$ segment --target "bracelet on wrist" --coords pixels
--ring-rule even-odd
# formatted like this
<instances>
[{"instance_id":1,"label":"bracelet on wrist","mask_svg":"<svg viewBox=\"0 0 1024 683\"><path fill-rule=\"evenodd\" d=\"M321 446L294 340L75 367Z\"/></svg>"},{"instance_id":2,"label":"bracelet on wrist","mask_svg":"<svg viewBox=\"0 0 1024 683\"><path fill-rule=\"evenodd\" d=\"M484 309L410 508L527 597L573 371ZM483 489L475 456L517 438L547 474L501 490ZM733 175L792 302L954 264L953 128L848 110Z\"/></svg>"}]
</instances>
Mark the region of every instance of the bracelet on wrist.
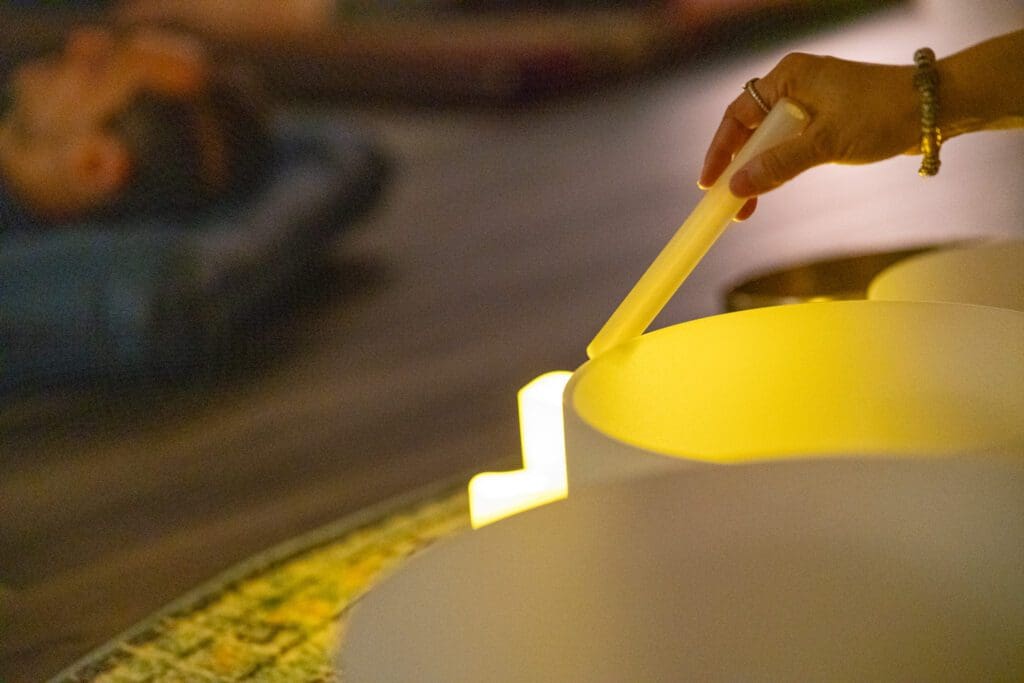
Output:
<instances>
[{"instance_id":1,"label":"bracelet on wrist","mask_svg":"<svg viewBox=\"0 0 1024 683\"><path fill-rule=\"evenodd\" d=\"M939 107L938 94L938 73L935 67L935 54L930 48L925 47L915 51L914 60L917 68L913 81L920 96L921 126L921 140L920 147L923 158L918 174L922 176L933 176L937 174L940 166L939 153L942 141L941 132L936 125Z\"/></svg>"}]
</instances>

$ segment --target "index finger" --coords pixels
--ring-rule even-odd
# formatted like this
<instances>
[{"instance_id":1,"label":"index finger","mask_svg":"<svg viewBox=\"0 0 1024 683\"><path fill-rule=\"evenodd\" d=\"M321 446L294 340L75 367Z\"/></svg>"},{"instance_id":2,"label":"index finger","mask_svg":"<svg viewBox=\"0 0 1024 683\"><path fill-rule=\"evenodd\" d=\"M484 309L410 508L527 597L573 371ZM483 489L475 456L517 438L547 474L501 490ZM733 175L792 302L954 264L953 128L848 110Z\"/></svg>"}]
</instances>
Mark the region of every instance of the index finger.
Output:
<instances>
[{"instance_id":1,"label":"index finger","mask_svg":"<svg viewBox=\"0 0 1024 683\"><path fill-rule=\"evenodd\" d=\"M718 178L764 118L765 114L760 107L748 93L743 92L727 107L706 154L699 181L701 187L710 187Z\"/></svg>"}]
</instances>

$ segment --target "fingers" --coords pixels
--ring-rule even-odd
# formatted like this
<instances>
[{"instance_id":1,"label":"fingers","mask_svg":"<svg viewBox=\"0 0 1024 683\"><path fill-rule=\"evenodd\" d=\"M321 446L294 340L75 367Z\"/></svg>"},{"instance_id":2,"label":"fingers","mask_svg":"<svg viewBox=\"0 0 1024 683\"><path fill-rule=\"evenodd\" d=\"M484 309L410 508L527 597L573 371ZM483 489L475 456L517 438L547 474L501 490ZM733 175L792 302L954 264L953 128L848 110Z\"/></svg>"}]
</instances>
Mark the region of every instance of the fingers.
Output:
<instances>
[{"instance_id":1,"label":"fingers","mask_svg":"<svg viewBox=\"0 0 1024 683\"><path fill-rule=\"evenodd\" d=\"M703 188L709 188L715 182L731 161L735 154L751 136L753 131L742 124L734 118L727 117L722 120L712 140L711 144L706 154L698 183Z\"/></svg>"},{"instance_id":2,"label":"fingers","mask_svg":"<svg viewBox=\"0 0 1024 683\"><path fill-rule=\"evenodd\" d=\"M749 94L744 92L728 106L706 154L699 181L699 185L704 188L710 187L718 178L766 115Z\"/></svg>"},{"instance_id":3,"label":"fingers","mask_svg":"<svg viewBox=\"0 0 1024 683\"><path fill-rule=\"evenodd\" d=\"M820 148L812 131L808 130L804 134L777 146L756 157L735 173L730 182L730 189L737 197L753 197L773 189L804 171L828 160L819 153Z\"/></svg>"},{"instance_id":4,"label":"fingers","mask_svg":"<svg viewBox=\"0 0 1024 683\"><path fill-rule=\"evenodd\" d=\"M764 117L764 113L750 95L744 92L728 107L708 149L698 183L704 190L714 184L739 150L745 144ZM756 209L757 197L753 197L744 204L733 220L740 221L748 219Z\"/></svg>"},{"instance_id":5,"label":"fingers","mask_svg":"<svg viewBox=\"0 0 1024 683\"><path fill-rule=\"evenodd\" d=\"M747 201L734 218L735 221L739 222L747 219L752 215L756 208L757 204L757 197L752 197Z\"/></svg>"}]
</instances>

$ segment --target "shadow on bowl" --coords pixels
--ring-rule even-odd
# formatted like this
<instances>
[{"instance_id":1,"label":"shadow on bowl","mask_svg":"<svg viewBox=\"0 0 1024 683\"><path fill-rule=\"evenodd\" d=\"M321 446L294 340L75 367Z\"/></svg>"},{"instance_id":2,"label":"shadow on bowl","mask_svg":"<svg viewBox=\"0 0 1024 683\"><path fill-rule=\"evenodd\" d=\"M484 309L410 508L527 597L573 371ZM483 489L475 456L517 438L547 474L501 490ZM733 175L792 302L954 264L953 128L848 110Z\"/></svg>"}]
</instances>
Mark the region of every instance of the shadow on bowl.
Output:
<instances>
[{"instance_id":1,"label":"shadow on bowl","mask_svg":"<svg viewBox=\"0 0 1024 683\"><path fill-rule=\"evenodd\" d=\"M728 289L725 295L726 310L730 312L778 305L822 301L866 299L868 286L877 275L890 266L904 259L930 251L954 246L958 243L924 245L898 250L865 253L799 264L762 274L742 282Z\"/></svg>"}]
</instances>

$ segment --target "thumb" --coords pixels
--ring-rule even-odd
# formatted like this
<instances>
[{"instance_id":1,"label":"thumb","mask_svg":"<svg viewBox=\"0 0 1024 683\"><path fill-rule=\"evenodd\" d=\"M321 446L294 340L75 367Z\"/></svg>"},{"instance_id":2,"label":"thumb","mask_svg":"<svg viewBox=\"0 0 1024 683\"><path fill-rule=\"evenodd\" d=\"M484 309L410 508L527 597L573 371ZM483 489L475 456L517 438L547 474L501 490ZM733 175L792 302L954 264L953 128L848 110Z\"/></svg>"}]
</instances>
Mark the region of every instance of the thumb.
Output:
<instances>
[{"instance_id":1,"label":"thumb","mask_svg":"<svg viewBox=\"0 0 1024 683\"><path fill-rule=\"evenodd\" d=\"M754 158L734 174L730 181L730 190L738 197L751 197L770 191L804 171L825 161L821 156L808 131L761 154Z\"/></svg>"}]
</instances>

